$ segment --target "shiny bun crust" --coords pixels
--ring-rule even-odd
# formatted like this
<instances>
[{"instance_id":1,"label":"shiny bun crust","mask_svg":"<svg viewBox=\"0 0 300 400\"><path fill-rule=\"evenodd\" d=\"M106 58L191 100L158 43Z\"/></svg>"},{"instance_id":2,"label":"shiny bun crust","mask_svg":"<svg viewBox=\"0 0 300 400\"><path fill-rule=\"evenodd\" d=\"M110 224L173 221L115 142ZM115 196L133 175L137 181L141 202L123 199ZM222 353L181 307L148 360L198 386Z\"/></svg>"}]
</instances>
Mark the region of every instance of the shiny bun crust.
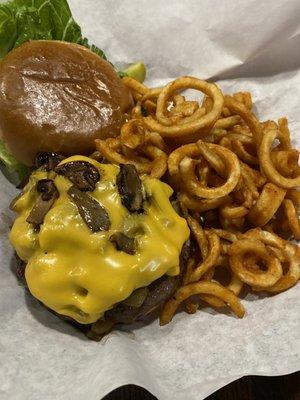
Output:
<instances>
[{"instance_id":1,"label":"shiny bun crust","mask_svg":"<svg viewBox=\"0 0 300 400\"><path fill-rule=\"evenodd\" d=\"M37 152L44 151L52 151L61 152L66 155L81 154L88 154L93 151L95 138L103 138L118 136L121 127L125 120L126 113L131 107L132 103L131 96L114 69L111 64L89 50L79 45L57 41L29 41L11 52L0 62L0 131L3 139L14 156L20 161L28 165L32 165Z\"/></svg>"}]
</instances>

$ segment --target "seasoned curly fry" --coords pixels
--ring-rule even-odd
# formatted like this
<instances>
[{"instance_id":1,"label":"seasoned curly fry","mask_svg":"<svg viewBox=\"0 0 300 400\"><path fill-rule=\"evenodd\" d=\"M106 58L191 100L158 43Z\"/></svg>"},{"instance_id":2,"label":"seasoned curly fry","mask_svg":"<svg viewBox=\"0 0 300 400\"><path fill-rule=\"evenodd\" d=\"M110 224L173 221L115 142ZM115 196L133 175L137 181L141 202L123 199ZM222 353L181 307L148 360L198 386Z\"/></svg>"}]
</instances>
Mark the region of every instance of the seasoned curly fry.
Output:
<instances>
[{"instance_id":1,"label":"seasoned curly fry","mask_svg":"<svg viewBox=\"0 0 300 400\"><path fill-rule=\"evenodd\" d=\"M248 92L236 92L231 95L232 98L241 103L248 109L251 110L253 105L252 100L251 94ZM222 116L227 117L232 115L232 113L225 105L222 110Z\"/></svg>"},{"instance_id":2,"label":"seasoned curly fry","mask_svg":"<svg viewBox=\"0 0 300 400\"><path fill-rule=\"evenodd\" d=\"M192 269L189 264L188 266L184 282L186 284L192 282L194 276L198 281L200 273L205 280L211 280L214 274L215 267L214 266L219 264L220 254L220 243L215 236L214 232L207 232L208 239L201 226L195 219L187 215L187 220L192 232L196 238L201 254L203 261L198 267ZM222 300L210 295L200 295L201 300L205 301L211 305L217 307L225 306L225 304ZM189 300L185 300L185 309L189 314L195 313L199 306L198 303L194 303ZM232 285L236 283L236 279L232 279L228 288L232 291Z\"/></svg>"},{"instance_id":3,"label":"seasoned curly fry","mask_svg":"<svg viewBox=\"0 0 300 400\"><path fill-rule=\"evenodd\" d=\"M179 169L179 165L182 160L187 156L194 158L196 158L200 156L199 150L196 144L189 144L180 147L175 150L169 155L168 160L168 170L171 177L174 185L180 187L181 183L181 178Z\"/></svg>"},{"instance_id":4,"label":"seasoned curly fry","mask_svg":"<svg viewBox=\"0 0 300 400\"><path fill-rule=\"evenodd\" d=\"M254 239L260 241L266 245L274 247L274 248L283 249L286 243L283 239L276 235L269 232L265 231L260 228L253 228L255 229L251 229L245 233L242 237L246 237Z\"/></svg>"},{"instance_id":5,"label":"seasoned curly fry","mask_svg":"<svg viewBox=\"0 0 300 400\"><path fill-rule=\"evenodd\" d=\"M149 158L153 160L152 163L150 176L153 178L157 178L158 179L162 177L165 173L167 170L167 155L162 150L157 147L151 145L147 145L143 150L143 151Z\"/></svg>"},{"instance_id":6,"label":"seasoned curly fry","mask_svg":"<svg viewBox=\"0 0 300 400\"><path fill-rule=\"evenodd\" d=\"M262 138L262 130L261 126L259 122L252 112L243 104L240 102L229 96L225 96L225 101L224 103L227 108L232 112L240 116L245 122L248 126L254 138L256 145L260 145L259 144Z\"/></svg>"},{"instance_id":7,"label":"seasoned curly fry","mask_svg":"<svg viewBox=\"0 0 300 400\"><path fill-rule=\"evenodd\" d=\"M267 287L271 287L281 278L283 273L280 261L276 258L269 254L264 244L259 241L245 238L233 243L229 250L229 259L230 265L234 273L238 276L240 280L252 286ZM257 273L250 269L248 265L249 261L247 254L253 254L266 263L267 271L260 271Z\"/></svg>"},{"instance_id":8,"label":"seasoned curly fry","mask_svg":"<svg viewBox=\"0 0 300 400\"><path fill-rule=\"evenodd\" d=\"M244 138L235 139L231 140L231 148L234 153L239 157L239 159L248 164L253 165L258 165L258 159L255 154L253 156L254 150L253 146L254 144L253 139L247 136L242 137ZM248 146L248 148L251 148L252 152L248 151L246 146Z\"/></svg>"},{"instance_id":9,"label":"seasoned curly fry","mask_svg":"<svg viewBox=\"0 0 300 400\"><path fill-rule=\"evenodd\" d=\"M300 277L300 251L298 246L293 244L286 241L274 234L269 232L264 231L258 228L248 231L244 236L258 240L269 246L268 250L272 252L277 249L281 252L277 256L279 260L283 263L284 262L288 264L287 271L283 275L273 286L265 288L259 287L258 286L252 287L255 291L262 290L274 293L280 292L286 290L296 284Z\"/></svg>"},{"instance_id":10,"label":"seasoned curly fry","mask_svg":"<svg viewBox=\"0 0 300 400\"><path fill-rule=\"evenodd\" d=\"M162 138L158 133L154 132L150 132L146 131L145 136L145 143L147 144L151 144L156 147L165 152L166 154L168 151L167 146Z\"/></svg>"},{"instance_id":11,"label":"seasoned curly fry","mask_svg":"<svg viewBox=\"0 0 300 400\"><path fill-rule=\"evenodd\" d=\"M220 239L224 239L225 240L232 243L238 240L239 236L236 234L225 230L219 229L213 229L213 232L217 234Z\"/></svg>"},{"instance_id":12,"label":"seasoned curly fry","mask_svg":"<svg viewBox=\"0 0 300 400\"><path fill-rule=\"evenodd\" d=\"M227 264L225 268L227 269L231 276L229 284L223 287L225 287L230 290L236 295L238 296L242 290L243 286L243 282L232 272L229 265ZM215 308L225 307L226 305L223 301L216 297L215 296L203 294L204 295L200 295L200 299L204 301L210 305ZM206 278L207 280L211 281L215 281L214 279L214 275L213 273L210 279ZM214 267L214 272L218 267L218 265L215 269Z\"/></svg>"},{"instance_id":13,"label":"seasoned curly fry","mask_svg":"<svg viewBox=\"0 0 300 400\"><path fill-rule=\"evenodd\" d=\"M194 302L189 299L186 299L184 303L185 311L189 314L193 314L198 310L199 306L199 304ZM195 260L192 258L191 258L188 260L186 273L184 277L183 284L185 285L189 283L189 279L193 269L195 265Z\"/></svg>"},{"instance_id":14,"label":"seasoned curly fry","mask_svg":"<svg viewBox=\"0 0 300 400\"><path fill-rule=\"evenodd\" d=\"M292 200L286 199L282 201L282 203L288 223L290 229L293 235L295 240L300 240L300 222L298 217L297 212L293 203Z\"/></svg>"},{"instance_id":15,"label":"seasoned curly fry","mask_svg":"<svg viewBox=\"0 0 300 400\"><path fill-rule=\"evenodd\" d=\"M243 217L232 219L226 218L222 216L221 212L219 212L219 220L223 229L225 229L231 232L240 232L244 230L245 220L245 218Z\"/></svg>"},{"instance_id":16,"label":"seasoned curly fry","mask_svg":"<svg viewBox=\"0 0 300 400\"><path fill-rule=\"evenodd\" d=\"M300 170L296 177L291 177L289 178L284 176L277 170L273 164L271 155L272 151L272 145L276 139L280 139L280 134L278 130L270 130L264 133L258 152L260 163L261 168L263 172L270 181L280 187L287 189L295 188L300 186Z\"/></svg>"},{"instance_id":17,"label":"seasoned curly fry","mask_svg":"<svg viewBox=\"0 0 300 400\"><path fill-rule=\"evenodd\" d=\"M138 157L132 153L131 157L127 157L122 154L121 142L119 138L112 138L104 140L97 139L95 142L97 150L110 162L118 165L121 164L132 164L135 166L139 173L143 174L143 173L147 174L151 174L151 163L145 158Z\"/></svg>"},{"instance_id":18,"label":"seasoned curly fry","mask_svg":"<svg viewBox=\"0 0 300 400\"><path fill-rule=\"evenodd\" d=\"M247 217L254 225L259 226L263 226L267 224L275 214L282 202L287 191L271 183L267 183L264 187L257 201L250 209Z\"/></svg>"},{"instance_id":19,"label":"seasoned curly fry","mask_svg":"<svg viewBox=\"0 0 300 400\"><path fill-rule=\"evenodd\" d=\"M151 88L153 89L148 89L146 93L144 93L142 98L141 101L143 103L147 102L147 101L151 100L156 103L158 97L161 92L162 88Z\"/></svg>"},{"instance_id":20,"label":"seasoned curly fry","mask_svg":"<svg viewBox=\"0 0 300 400\"><path fill-rule=\"evenodd\" d=\"M288 266L287 272L272 286L264 289L265 290L272 293L276 293L284 291L288 289L296 284L300 278L300 255L299 246L287 243L286 243L284 252Z\"/></svg>"},{"instance_id":21,"label":"seasoned curly fry","mask_svg":"<svg viewBox=\"0 0 300 400\"><path fill-rule=\"evenodd\" d=\"M241 162L243 176L249 176L249 178L251 178L255 186L258 188L262 187L266 182L266 178L263 176L262 176L260 172L252 168L246 164ZM244 175L243 173L244 171Z\"/></svg>"},{"instance_id":22,"label":"seasoned curly fry","mask_svg":"<svg viewBox=\"0 0 300 400\"><path fill-rule=\"evenodd\" d=\"M137 148L143 144L145 140L145 130L143 125L140 120L136 119L132 119L126 123L122 126L120 135L120 139L123 145L133 150Z\"/></svg>"},{"instance_id":23,"label":"seasoned curly fry","mask_svg":"<svg viewBox=\"0 0 300 400\"><path fill-rule=\"evenodd\" d=\"M225 205L220 208L220 212L223 218L232 219L241 218L248 214L248 211L246 207L242 206L229 205Z\"/></svg>"},{"instance_id":24,"label":"seasoned curly fry","mask_svg":"<svg viewBox=\"0 0 300 400\"><path fill-rule=\"evenodd\" d=\"M242 186L244 186L240 189L248 191L251 195L252 199L256 199L259 197L258 186L257 182L255 180L254 176L249 173L249 167L247 168L246 164L242 163L240 163L241 170Z\"/></svg>"},{"instance_id":25,"label":"seasoned curly fry","mask_svg":"<svg viewBox=\"0 0 300 400\"><path fill-rule=\"evenodd\" d=\"M299 152L295 149L291 149L289 150L281 150L273 151L271 154L271 159L274 166L279 173L284 176L289 176L295 172L299 170L298 160L299 156Z\"/></svg>"},{"instance_id":26,"label":"seasoned curly fry","mask_svg":"<svg viewBox=\"0 0 300 400\"><path fill-rule=\"evenodd\" d=\"M252 97L250 92L237 92L233 94L232 97L243 104L244 104L244 106L250 110L251 110L253 105L252 101Z\"/></svg>"},{"instance_id":27,"label":"seasoned curly fry","mask_svg":"<svg viewBox=\"0 0 300 400\"><path fill-rule=\"evenodd\" d=\"M214 148L210 146L206 143L201 140L200 139L197 143L198 148L199 152L204 159L206 160L209 165L213 167L216 172L222 177L226 177L226 173L225 171L226 167L221 157L220 157L215 153Z\"/></svg>"},{"instance_id":28,"label":"seasoned curly fry","mask_svg":"<svg viewBox=\"0 0 300 400\"><path fill-rule=\"evenodd\" d=\"M223 98L222 93L217 86L195 78L189 77L182 77L172 82L163 88L158 97L157 101L156 118L149 116L144 118L144 122L148 129L158 132L164 137L176 140L181 143L189 142L201 136L201 134L206 133L214 124L220 115L223 105ZM193 115L185 116L184 115L179 124L172 125L172 116L168 116L167 106L170 99L177 91L181 91L186 89L194 89L199 90L213 99L213 107L207 114L203 115L203 110L201 107L194 111Z\"/></svg>"},{"instance_id":29,"label":"seasoned curly fry","mask_svg":"<svg viewBox=\"0 0 300 400\"><path fill-rule=\"evenodd\" d=\"M278 120L278 124L280 135L280 140L281 144L280 145L282 149L288 150L292 148L291 143L290 136L290 132L288 126L288 122L287 118L281 118ZM273 127L269 129L274 129L274 127ZM275 125L275 129L277 128Z\"/></svg>"},{"instance_id":30,"label":"seasoned curly fry","mask_svg":"<svg viewBox=\"0 0 300 400\"><path fill-rule=\"evenodd\" d=\"M178 197L183 204L189 209L196 212L204 212L206 211L215 209L226 203L230 202L230 197L226 195L218 198L210 199L200 199L190 196L184 192L180 193L179 193Z\"/></svg>"},{"instance_id":31,"label":"seasoned curly fry","mask_svg":"<svg viewBox=\"0 0 300 400\"><path fill-rule=\"evenodd\" d=\"M295 208L298 212L300 209L300 192L295 189L289 189L286 194L286 198L291 200L292 201Z\"/></svg>"},{"instance_id":32,"label":"seasoned curly fry","mask_svg":"<svg viewBox=\"0 0 300 400\"><path fill-rule=\"evenodd\" d=\"M167 169L167 155L160 148L146 144L140 151L140 156L133 152L130 148L122 149L122 143L120 138L113 138L104 140L97 139L95 142L97 150L109 161L115 164L133 164L140 174L148 174L154 178L159 178L163 176Z\"/></svg>"},{"instance_id":33,"label":"seasoned curly fry","mask_svg":"<svg viewBox=\"0 0 300 400\"><path fill-rule=\"evenodd\" d=\"M215 126L214 124L214 129L226 129L233 128L233 127L241 122L241 118L238 116L229 116L231 117L222 118L216 121Z\"/></svg>"},{"instance_id":34,"label":"seasoned curly fry","mask_svg":"<svg viewBox=\"0 0 300 400\"><path fill-rule=\"evenodd\" d=\"M189 215L187 215L186 218L190 228L198 244L201 254L202 258L204 259L208 256L209 250L209 246L207 238L204 231L199 223L193 218Z\"/></svg>"},{"instance_id":35,"label":"seasoned curly fry","mask_svg":"<svg viewBox=\"0 0 300 400\"><path fill-rule=\"evenodd\" d=\"M149 89L144 85L136 80L130 77L124 77L122 80L124 84L131 92L135 100L139 100L143 97L142 96L146 94Z\"/></svg>"},{"instance_id":36,"label":"seasoned curly fry","mask_svg":"<svg viewBox=\"0 0 300 400\"><path fill-rule=\"evenodd\" d=\"M232 291L225 288L217 283L213 282L202 281L202 282L193 283L179 288L170 300L168 300L164 307L160 316L160 325L165 325L171 321L177 309L181 302L194 295L199 294L210 294L219 298L225 302L239 318L243 317L245 313L244 307L243 307L238 298Z\"/></svg>"},{"instance_id":37,"label":"seasoned curly fry","mask_svg":"<svg viewBox=\"0 0 300 400\"><path fill-rule=\"evenodd\" d=\"M215 233L212 232L208 234L208 243L209 251L205 258L203 260L193 271L191 275L189 280L190 282L194 282L200 279L202 275L206 272L211 268L216 265L220 255L220 241L218 237Z\"/></svg>"},{"instance_id":38,"label":"seasoned curly fry","mask_svg":"<svg viewBox=\"0 0 300 400\"><path fill-rule=\"evenodd\" d=\"M195 174L193 163L191 158L186 157L180 162L179 167L181 176L186 188L191 194L200 198L206 198L210 199L224 196L230 193L234 189L237 184L240 177L240 165L238 160L236 156L230 151L218 145L210 144L210 143L206 145L215 152L225 164L226 168L227 179L225 183L219 187L215 188L211 188L203 187L199 182Z\"/></svg>"}]
</instances>

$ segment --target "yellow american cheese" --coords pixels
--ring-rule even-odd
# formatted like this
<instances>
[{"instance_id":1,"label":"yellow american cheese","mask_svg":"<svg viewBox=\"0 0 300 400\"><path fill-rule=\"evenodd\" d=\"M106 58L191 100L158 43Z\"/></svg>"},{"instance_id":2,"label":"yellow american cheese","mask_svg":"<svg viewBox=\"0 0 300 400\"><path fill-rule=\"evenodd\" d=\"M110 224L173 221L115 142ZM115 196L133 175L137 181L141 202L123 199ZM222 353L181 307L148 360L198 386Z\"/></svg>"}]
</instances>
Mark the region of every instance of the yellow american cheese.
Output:
<instances>
[{"instance_id":1,"label":"yellow american cheese","mask_svg":"<svg viewBox=\"0 0 300 400\"><path fill-rule=\"evenodd\" d=\"M32 174L23 194L15 204L15 210L18 214L10 234L10 240L20 258L27 263L25 275L30 292L45 305L58 313L69 316L83 324L95 322L109 309L129 296L135 289L146 286L163 275L177 275L179 271L179 256L183 245L190 234L186 221L175 212L169 200L173 190L164 182L144 176L142 181L149 199L146 203L144 214L132 214L122 205L116 184L119 169L116 165L100 164L94 160L81 156L73 156L62 162L81 160L89 161L99 169L101 177L94 191L89 193L107 210L111 223L110 231L93 233L86 225L79 214L76 206L66 192L72 184L68 179L53 172L36 171ZM39 232L35 232L32 225L25 222L38 196L35 187L38 180L46 178L53 179L59 192L59 197L45 218ZM118 250L109 240L112 234L120 231L137 237L137 252L133 256Z\"/></svg>"}]
</instances>

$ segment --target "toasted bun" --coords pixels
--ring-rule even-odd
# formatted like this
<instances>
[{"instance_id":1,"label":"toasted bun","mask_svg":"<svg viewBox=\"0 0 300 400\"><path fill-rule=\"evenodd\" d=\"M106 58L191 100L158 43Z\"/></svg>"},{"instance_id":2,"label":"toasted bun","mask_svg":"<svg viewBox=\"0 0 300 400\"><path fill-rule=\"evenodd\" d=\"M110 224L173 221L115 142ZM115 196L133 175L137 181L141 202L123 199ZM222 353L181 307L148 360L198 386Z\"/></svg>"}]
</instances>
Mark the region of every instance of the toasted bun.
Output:
<instances>
[{"instance_id":1,"label":"toasted bun","mask_svg":"<svg viewBox=\"0 0 300 400\"><path fill-rule=\"evenodd\" d=\"M66 155L81 154L88 154L94 150L94 139L99 138L116 137L125 119L125 113L131 108L132 102L131 96L111 65L89 50L80 45L57 41L29 41L11 52L0 62L0 126L1 136L14 156L20 161L28 165L32 165L37 151L52 151L61 152Z\"/></svg>"}]
</instances>

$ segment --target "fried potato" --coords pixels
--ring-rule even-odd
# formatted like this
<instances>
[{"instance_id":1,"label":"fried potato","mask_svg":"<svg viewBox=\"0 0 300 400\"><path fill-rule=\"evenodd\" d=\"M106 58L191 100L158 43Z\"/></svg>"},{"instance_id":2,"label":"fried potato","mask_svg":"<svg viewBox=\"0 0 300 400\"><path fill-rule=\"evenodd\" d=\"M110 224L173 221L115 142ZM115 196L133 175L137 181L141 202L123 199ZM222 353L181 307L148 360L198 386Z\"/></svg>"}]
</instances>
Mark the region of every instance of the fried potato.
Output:
<instances>
[{"instance_id":1,"label":"fried potato","mask_svg":"<svg viewBox=\"0 0 300 400\"><path fill-rule=\"evenodd\" d=\"M225 303L231 308L235 315L241 318L245 315L245 310L238 298L232 291L225 288L217 283L213 282L201 281L203 282L192 283L188 285L184 286L178 289L171 299L167 301L160 316L160 325L165 325L171 321L175 313L181 302L190 297L197 294L209 294L221 299Z\"/></svg>"}]
</instances>

